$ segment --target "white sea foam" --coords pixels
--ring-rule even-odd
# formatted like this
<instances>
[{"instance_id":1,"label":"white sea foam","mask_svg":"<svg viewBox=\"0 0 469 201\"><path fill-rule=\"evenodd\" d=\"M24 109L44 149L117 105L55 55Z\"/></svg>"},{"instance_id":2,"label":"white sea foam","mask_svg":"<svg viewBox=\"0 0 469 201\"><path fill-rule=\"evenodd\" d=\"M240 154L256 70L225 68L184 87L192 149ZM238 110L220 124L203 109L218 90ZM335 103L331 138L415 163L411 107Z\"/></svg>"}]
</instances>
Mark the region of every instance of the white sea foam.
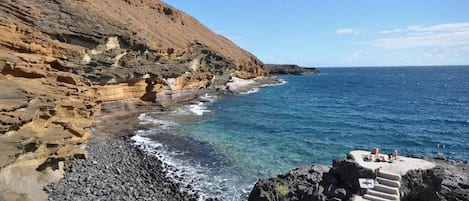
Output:
<instances>
[{"instance_id":1,"label":"white sea foam","mask_svg":"<svg viewBox=\"0 0 469 201\"><path fill-rule=\"evenodd\" d=\"M264 84L258 87L253 88L246 92L241 92L240 94L244 95L249 94L256 93L260 91L260 88L264 87L277 86L287 84L287 81L280 79L279 78L280 83L270 84Z\"/></svg>"},{"instance_id":2,"label":"white sea foam","mask_svg":"<svg viewBox=\"0 0 469 201\"><path fill-rule=\"evenodd\" d=\"M170 113L145 113L138 116L142 124L152 124L157 125L157 129L145 130L141 130L137 131L135 136L132 137L136 145L149 154L158 158L161 162L166 171L166 176L175 182L181 184L181 190L188 193L193 194L197 193L199 197L198 201L202 201L210 197L215 197L223 200L232 201L236 201L245 199L250 189L254 184L239 186L239 180L236 175L218 173L219 169L214 170L191 160L181 159L185 153L170 148L166 145L151 139L151 135L156 135L163 129L171 129L179 125L175 122L167 119L172 119L179 116L192 115L201 116L212 111L207 109L209 105L216 101L217 97L208 93L199 98L201 101L195 104L183 106Z\"/></svg>"},{"instance_id":3,"label":"white sea foam","mask_svg":"<svg viewBox=\"0 0 469 201\"><path fill-rule=\"evenodd\" d=\"M158 158L162 163L162 167L167 170L166 176L175 182L181 184L181 190L190 194L194 194L196 193L200 196L198 200L203 201L210 197L216 197L222 200L235 201L243 199L246 194L248 193L250 186L238 186L235 179L231 178L227 178L223 176L210 174L210 170L207 168L200 165L175 158L184 153L172 152L162 143L156 142L145 136L149 134L144 131L139 131L136 135L132 137L138 147L150 154Z\"/></svg>"},{"instance_id":4,"label":"white sea foam","mask_svg":"<svg viewBox=\"0 0 469 201\"><path fill-rule=\"evenodd\" d=\"M255 88L251 89L245 92L241 92L240 94L245 95L246 94L250 94L259 92L260 88Z\"/></svg>"},{"instance_id":5,"label":"white sea foam","mask_svg":"<svg viewBox=\"0 0 469 201\"><path fill-rule=\"evenodd\" d=\"M281 82L280 83L270 84L266 84L260 86L262 87L277 86L287 84L288 82L284 80L280 79L277 80Z\"/></svg>"},{"instance_id":6,"label":"white sea foam","mask_svg":"<svg viewBox=\"0 0 469 201\"><path fill-rule=\"evenodd\" d=\"M190 105L188 106L190 111L194 114L199 115L197 116L201 116L205 113L207 113L212 112L206 108L208 107L202 102L200 102L197 104Z\"/></svg>"},{"instance_id":7,"label":"white sea foam","mask_svg":"<svg viewBox=\"0 0 469 201\"><path fill-rule=\"evenodd\" d=\"M212 111L208 109L208 105L216 101L217 97L217 96L206 93L202 96L200 98L201 101L195 104L180 107L173 112L173 114L180 115L187 115L194 114L198 116L202 116L206 113L210 113Z\"/></svg>"},{"instance_id":8,"label":"white sea foam","mask_svg":"<svg viewBox=\"0 0 469 201\"><path fill-rule=\"evenodd\" d=\"M168 120L157 119L157 118L152 117L152 114L155 115L152 113L143 113L139 115L140 124L154 124L152 125L158 126L159 129L168 129L172 127L178 126L178 124L176 122Z\"/></svg>"},{"instance_id":9,"label":"white sea foam","mask_svg":"<svg viewBox=\"0 0 469 201\"><path fill-rule=\"evenodd\" d=\"M162 167L170 171L166 171L167 177L171 179L175 182L180 183L183 191L190 191L188 190L201 191L194 185L191 190L185 187L190 184L197 183L192 180L199 178L201 178L204 176L199 174L197 168L192 166L188 166L184 165L182 161L176 159L173 157L181 153L171 152L161 143L153 141L150 138L144 137L140 134L135 135L131 138L135 141L135 144L150 154L155 156L163 163ZM201 196L199 200L205 200L205 196ZM186 177L190 174L190 178ZM183 178L179 180L175 178ZM190 193L195 193L193 192L187 192Z\"/></svg>"},{"instance_id":10,"label":"white sea foam","mask_svg":"<svg viewBox=\"0 0 469 201\"><path fill-rule=\"evenodd\" d=\"M217 97L218 96L214 95L208 93L205 93L204 95L200 97L201 100L211 102L215 102L217 98Z\"/></svg>"}]
</instances>

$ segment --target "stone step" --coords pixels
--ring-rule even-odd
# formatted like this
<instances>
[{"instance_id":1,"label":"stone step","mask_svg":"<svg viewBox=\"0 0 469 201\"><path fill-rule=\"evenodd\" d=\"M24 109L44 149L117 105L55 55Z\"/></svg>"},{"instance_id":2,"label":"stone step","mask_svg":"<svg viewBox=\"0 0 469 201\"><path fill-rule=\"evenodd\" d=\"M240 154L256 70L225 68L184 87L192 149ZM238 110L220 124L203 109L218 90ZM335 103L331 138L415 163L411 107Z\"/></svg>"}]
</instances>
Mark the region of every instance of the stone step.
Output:
<instances>
[{"instance_id":1,"label":"stone step","mask_svg":"<svg viewBox=\"0 0 469 201\"><path fill-rule=\"evenodd\" d=\"M380 177L388 179L397 181L401 181L401 175L394 173L386 172L381 170L379 171L378 172L378 177Z\"/></svg>"},{"instance_id":2,"label":"stone step","mask_svg":"<svg viewBox=\"0 0 469 201\"><path fill-rule=\"evenodd\" d=\"M370 201L363 198L363 197L358 195L354 195L352 199L352 201Z\"/></svg>"},{"instance_id":3,"label":"stone step","mask_svg":"<svg viewBox=\"0 0 469 201\"><path fill-rule=\"evenodd\" d=\"M377 201L391 201L388 199L379 197L368 194L366 194L362 197L366 200Z\"/></svg>"},{"instance_id":4,"label":"stone step","mask_svg":"<svg viewBox=\"0 0 469 201\"><path fill-rule=\"evenodd\" d=\"M388 186L400 188L401 185L399 181L392 180L385 178L381 177L377 177L376 179L379 184L387 185Z\"/></svg>"},{"instance_id":5,"label":"stone step","mask_svg":"<svg viewBox=\"0 0 469 201\"><path fill-rule=\"evenodd\" d=\"M381 192L390 194L399 195L399 189L395 187L388 186L380 184L375 184L375 186L372 190L378 191Z\"/></svg>"},{"instance_id":6,"label":"stone step","mask_svg":"<svg viewBox=\"0 0 469 201\"><path fill-rule=\"evenodd\" d=\"M367 194L372 195L378 197L385 198L391 200L398 200L400 199L398 195L390 194L382 192L377 191L375 190L369 189L367 192Z\"/></svg>"}]
</instances>

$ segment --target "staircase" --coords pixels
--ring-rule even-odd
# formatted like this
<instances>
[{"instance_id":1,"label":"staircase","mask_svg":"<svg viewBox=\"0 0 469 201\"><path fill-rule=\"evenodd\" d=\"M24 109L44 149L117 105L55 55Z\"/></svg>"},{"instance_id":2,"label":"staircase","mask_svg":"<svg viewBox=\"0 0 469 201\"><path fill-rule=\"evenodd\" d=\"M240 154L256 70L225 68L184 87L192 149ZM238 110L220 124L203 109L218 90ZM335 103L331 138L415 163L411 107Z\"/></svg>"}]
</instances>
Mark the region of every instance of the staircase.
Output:
<instances>
[{"instance_id":1,"label":"staircase","mask_svg":"<svg viewBox=\"0 0 469 201\"><path fill-rule=\"evenodd\" d=\"M355 201L399 201L400 199L399 189L400 187L401 176L397 174L381 171L379 171L377 176L375 185L373 189L368 189L365 195L361 196L358 196L353 199Z\"/></svg>"}]
</instances>

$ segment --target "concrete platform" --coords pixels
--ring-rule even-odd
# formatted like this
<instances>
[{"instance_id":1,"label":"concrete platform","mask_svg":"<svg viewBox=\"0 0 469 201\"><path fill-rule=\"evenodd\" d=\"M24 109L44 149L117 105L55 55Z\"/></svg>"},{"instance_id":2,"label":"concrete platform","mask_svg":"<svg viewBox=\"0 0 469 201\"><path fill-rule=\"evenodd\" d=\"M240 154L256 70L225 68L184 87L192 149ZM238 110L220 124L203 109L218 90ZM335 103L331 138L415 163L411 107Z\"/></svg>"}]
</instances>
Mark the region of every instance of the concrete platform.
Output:
<instances>
[{"instance_id":1,"label":"concrete platform","mask_svg":"<svg viewBox=\"0 0 469 201\"><path fill-rule=\"evenodd\" d=\"M398 160L392 160L392 162L379 162L365 161L364 158L370 154L370 151L356 150L349 153L349 154L357 163L363 167L373 170L379 169L383 172L387 172L401 175L405 175L409 170L422 169L429 169L434 167L436 165L431 162L425 160L413 158L398 156ZM388 156L383 154L379 155L388 158Z\"/></svg>"}]
</instances>

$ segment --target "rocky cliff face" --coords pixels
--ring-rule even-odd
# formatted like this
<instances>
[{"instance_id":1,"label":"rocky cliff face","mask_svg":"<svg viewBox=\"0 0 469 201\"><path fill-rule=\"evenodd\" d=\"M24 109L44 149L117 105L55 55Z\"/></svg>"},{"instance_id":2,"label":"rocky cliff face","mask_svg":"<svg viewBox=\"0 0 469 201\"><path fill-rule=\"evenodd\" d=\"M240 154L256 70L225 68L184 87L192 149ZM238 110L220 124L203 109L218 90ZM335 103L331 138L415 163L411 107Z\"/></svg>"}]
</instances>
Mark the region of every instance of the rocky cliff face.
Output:
<instances>
[{"instance_id":1,"label":"rocky cliff face","mask_svg":"<svg viewBox=\"0 0 469 201\"><path fill-rule=\"evenodd\" d=\"M43 185L60 177L62 161L85 156L84 146L90 135L90 128L93 124L95 115L100 109L100 103L124 102L152 102L164 106L192 98L196 92L211 86L223 86L231 76L247 79L266 75L267 71L261 62L253 55L241 49L228 40L214 33L186 14L160 1L154 0L131 1L127 0L67 0L59 1L3 0L0 6L0 149L0 200L19 199L46 199L42 189Z\"/></svg>"}]
</instances>

